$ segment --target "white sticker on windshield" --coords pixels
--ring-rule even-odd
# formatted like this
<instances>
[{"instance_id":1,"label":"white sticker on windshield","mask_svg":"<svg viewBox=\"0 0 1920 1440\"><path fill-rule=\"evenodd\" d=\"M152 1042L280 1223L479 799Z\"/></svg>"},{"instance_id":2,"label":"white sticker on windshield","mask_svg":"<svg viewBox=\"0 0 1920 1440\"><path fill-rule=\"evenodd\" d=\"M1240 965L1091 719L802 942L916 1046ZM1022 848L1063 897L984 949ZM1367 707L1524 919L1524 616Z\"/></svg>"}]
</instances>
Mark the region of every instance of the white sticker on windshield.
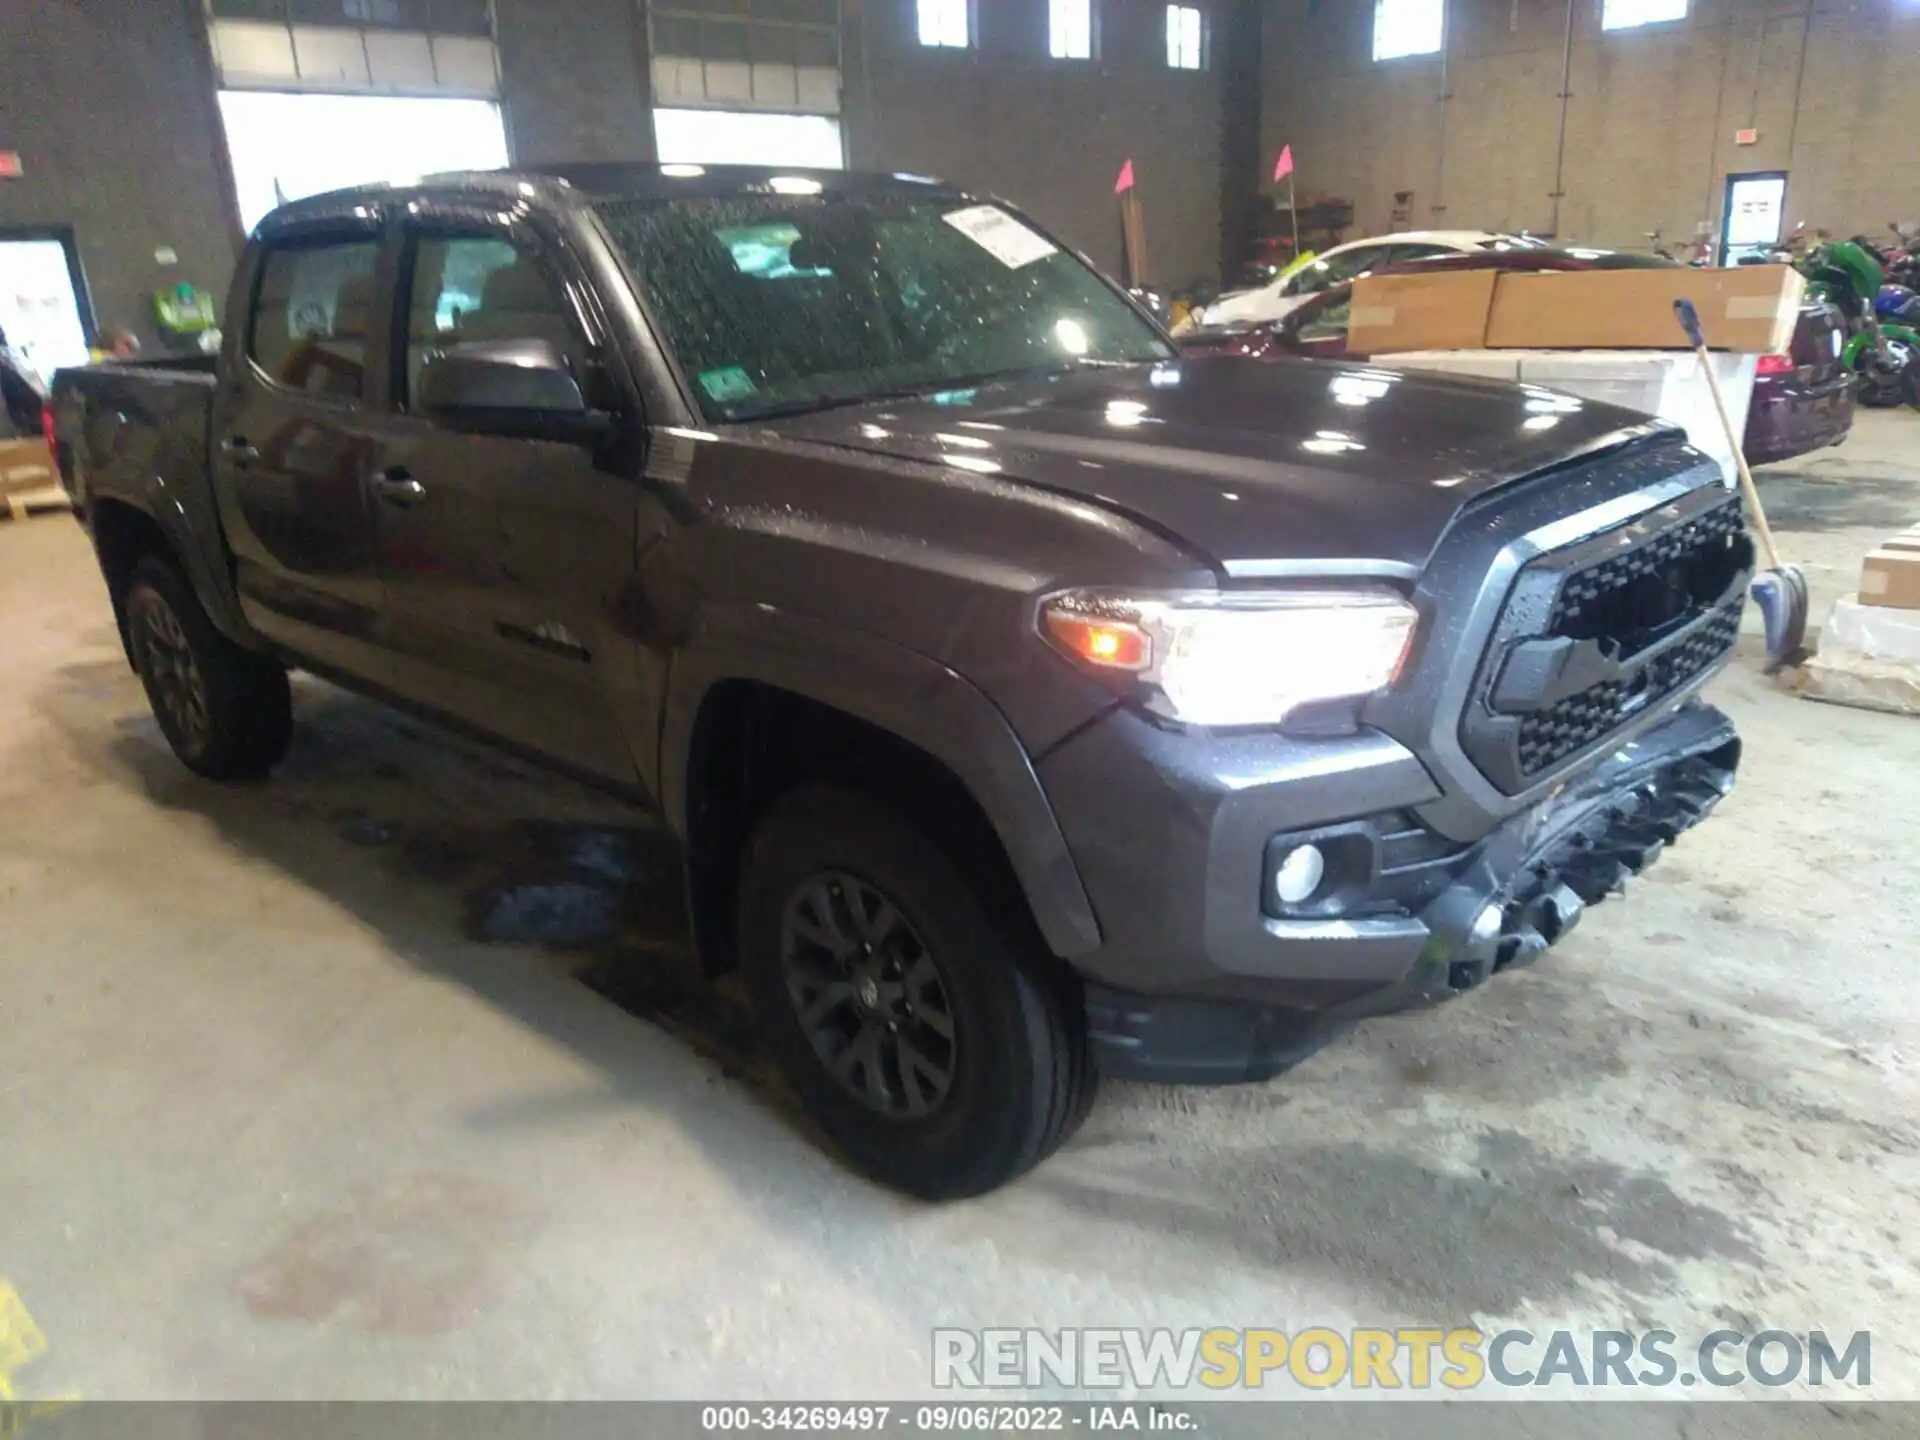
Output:
<instances>
[{"instance_id":1,"label":"white sticker on windshield","mask_svg":"<svg viewBox=\"0 0 1920 1440\"><path fill-rule=\"evenodd\" d=\"M1006 212L992 205L978 205L947 213L941 218L993 255L1010 269L1018 269L1057 252L1056 246Z\"/></svg>"}]
</instances>

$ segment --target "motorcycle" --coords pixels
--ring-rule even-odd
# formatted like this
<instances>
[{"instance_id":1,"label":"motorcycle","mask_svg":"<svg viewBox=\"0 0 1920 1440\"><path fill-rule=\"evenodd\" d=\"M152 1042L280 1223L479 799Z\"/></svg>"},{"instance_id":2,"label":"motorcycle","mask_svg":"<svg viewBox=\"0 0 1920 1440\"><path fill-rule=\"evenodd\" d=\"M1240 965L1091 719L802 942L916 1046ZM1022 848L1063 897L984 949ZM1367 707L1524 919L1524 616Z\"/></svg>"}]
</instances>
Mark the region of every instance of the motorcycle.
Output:
<instances>
[{"instance_id":1,"label":"motorcycle","mask_svg":"<svg viewBox=\"0 0 1920 1440\"><path fill-rule=\"evenodd\" d=\"M1890 222L1889 227L1897 238L1899 244L1891 249L1885 269L1885 280L1890 284L1903 286L1920 291L1920 224Z\"/></svg>"},{"instance_id":2,"label":"motorcycle","mask_svg":"<svg viewBox=\"0 0 1920 1440\"><path fill-rule=\"evenodd\" d=\"M1840 358L1856 379L1858 402L1869 407L1887 407L1910 404L1920 409L1920 328L1908 318L1904 306L1894 305L1895 319L1883 319L1877 304L1886 277L1875 252L1855 241L1817 243L1797 263L1813 295L1833 305L1844 317L1848 334Z\"/></svg>"}]
</instances>

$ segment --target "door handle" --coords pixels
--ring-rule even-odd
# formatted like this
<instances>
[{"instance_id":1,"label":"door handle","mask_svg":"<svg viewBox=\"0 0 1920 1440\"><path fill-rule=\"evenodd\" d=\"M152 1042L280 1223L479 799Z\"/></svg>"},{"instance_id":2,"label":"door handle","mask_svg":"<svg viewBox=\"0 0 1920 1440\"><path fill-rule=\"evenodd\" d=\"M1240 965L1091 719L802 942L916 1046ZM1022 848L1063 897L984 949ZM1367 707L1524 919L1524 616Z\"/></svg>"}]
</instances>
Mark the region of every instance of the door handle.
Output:
<instances>
[{"instance_id":1,"label":"door handle","mask_svg":"<svg viewBox=\"0 0 1920 1440\"><path fill-rule=\"evenodd\" d=\"M219 447L222 454L240 466L259 458L259 451L243 436L232 436L221 441Z\"/></svg>"},{"instance_id":2,"label":"door handle","mask_svg":"<svg viewBox=\"0 0 1920 1440\"><path fill-rule=\"evenodd\" d=\"M387 503L402 507L415 506L427 498L426 488L404 467L394 467L375 476L370 482L370 487L376 496Z\"/></svg>"}]
</instances>

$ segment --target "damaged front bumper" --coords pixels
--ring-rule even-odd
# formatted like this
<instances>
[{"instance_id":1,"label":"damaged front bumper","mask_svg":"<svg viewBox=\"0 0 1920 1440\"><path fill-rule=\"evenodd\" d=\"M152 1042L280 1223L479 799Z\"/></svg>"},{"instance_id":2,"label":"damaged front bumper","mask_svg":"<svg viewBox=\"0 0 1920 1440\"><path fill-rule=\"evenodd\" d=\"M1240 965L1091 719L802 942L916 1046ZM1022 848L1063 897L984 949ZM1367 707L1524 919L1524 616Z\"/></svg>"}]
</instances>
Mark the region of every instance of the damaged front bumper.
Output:
<instances>
[{"instance_id":1,"label":"damaged front bumper","mask_svg":"<svg viewBox=\"0 0 1920 1440\"><path fill-rule=\"evenodd\" d=\"M1412 911L1341 919L1265 921L1266 932L1283 946L1292 941L1321 955L1348 952L1374 983L1314 1009L1215 998L1151 996L1088 985L1088 1030L1103 1070L1117 1076L1169 1083L1225 1083L1266 1078L1303 1059L1358 1018L1431 1005L1474 988L1505 969L1527 964L1573 929L1587 908L1619 890L1730 793L1739 761L1741 743L1726 716L1697 702L1632 740L1444 865L1443 886Z\"/></svg>"}]
</instances>

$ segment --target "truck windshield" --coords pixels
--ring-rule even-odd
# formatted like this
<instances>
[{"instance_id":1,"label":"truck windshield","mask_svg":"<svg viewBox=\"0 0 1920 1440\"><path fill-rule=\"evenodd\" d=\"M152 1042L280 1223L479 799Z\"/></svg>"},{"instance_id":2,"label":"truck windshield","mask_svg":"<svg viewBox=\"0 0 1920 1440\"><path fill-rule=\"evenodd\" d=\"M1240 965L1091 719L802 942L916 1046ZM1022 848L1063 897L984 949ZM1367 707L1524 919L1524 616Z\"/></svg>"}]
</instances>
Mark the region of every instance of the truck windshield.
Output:
<instances>
[{"instance_id":1,"label":"truck windshield","mask_svg":"<svg viewBox=\"0 0 1920 1440\"><path fill-rule=\"evenodd\" d=\"M966 200L828 195L604 201L598 209L711 421L740 421L903 394L935 392L1017 373L1166 359L1172 352L1159 334L1084 264L1002 208Z\"/></svg>"}]
</instances>

